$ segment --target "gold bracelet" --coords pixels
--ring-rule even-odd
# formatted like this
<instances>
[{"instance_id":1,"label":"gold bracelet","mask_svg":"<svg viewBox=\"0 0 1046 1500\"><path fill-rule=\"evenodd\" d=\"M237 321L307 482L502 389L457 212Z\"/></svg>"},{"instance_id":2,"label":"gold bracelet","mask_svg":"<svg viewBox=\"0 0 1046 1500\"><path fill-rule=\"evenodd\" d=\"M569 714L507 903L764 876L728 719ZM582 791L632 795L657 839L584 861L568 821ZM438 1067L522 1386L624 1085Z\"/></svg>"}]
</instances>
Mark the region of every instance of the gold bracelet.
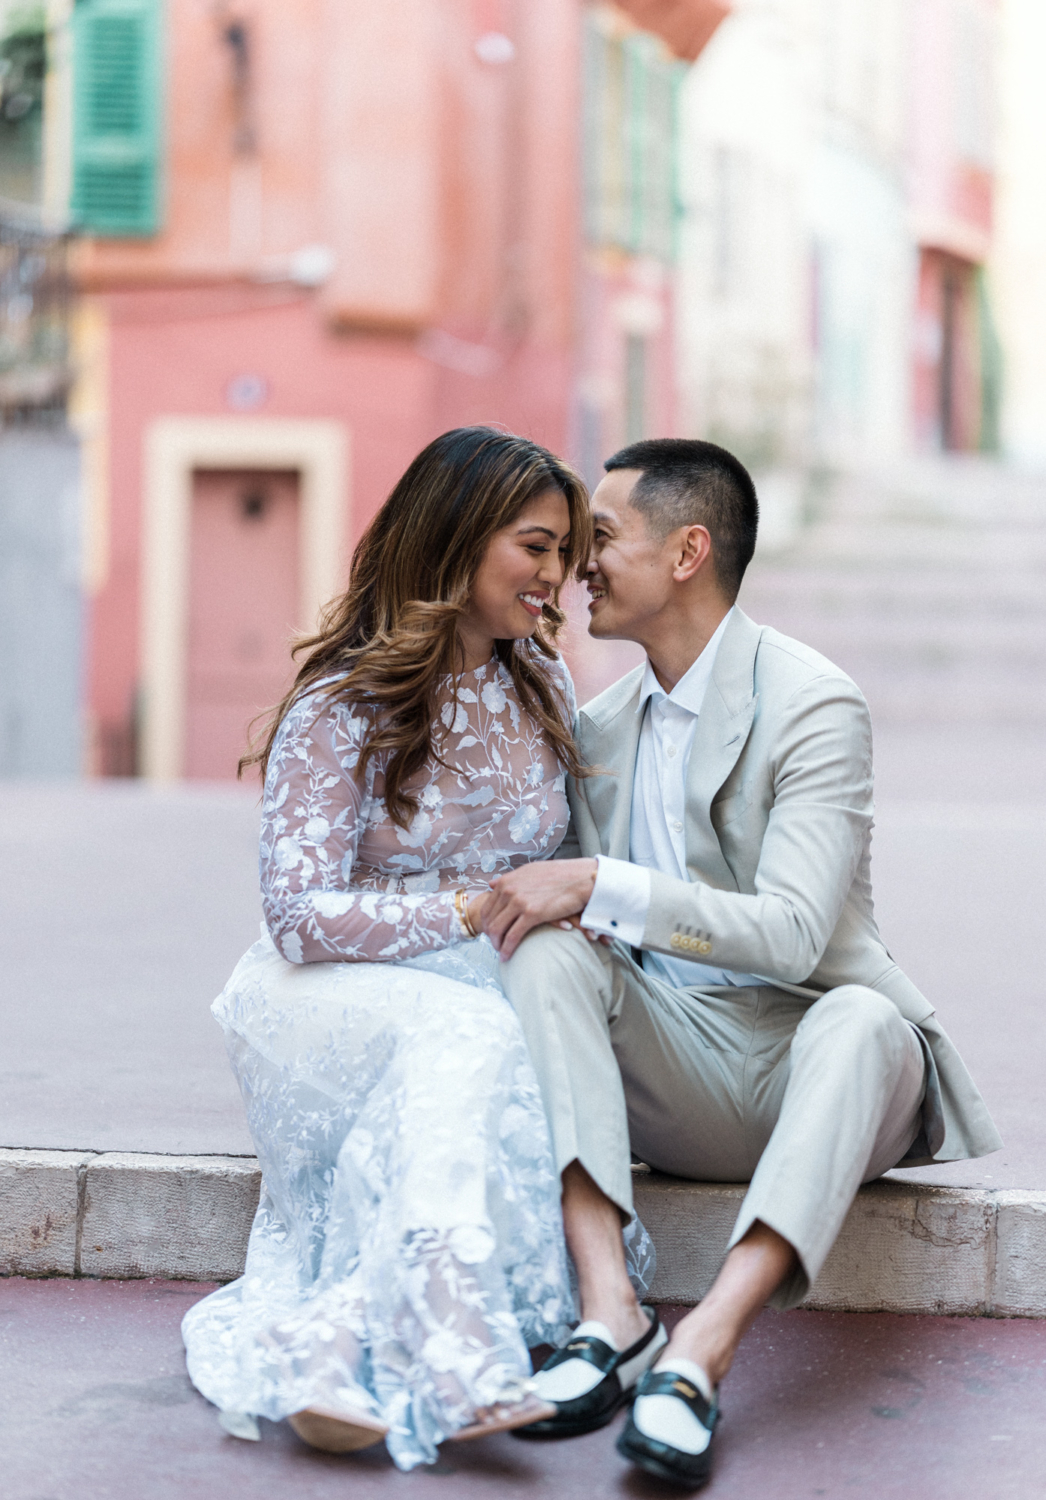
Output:
<instances>
[{"instance_id":1,"label":"gold bracelet","mask_svg":"<svg viewBox=\"0 0 1046 1500\"><path fill-rule=\"evenodd\" d=\"M479 935L475 929L469 916L467 891L466 887L459 887L454 894L454 905L462 929L469 939L476 939Z\"/></svg>"}]
</instances>

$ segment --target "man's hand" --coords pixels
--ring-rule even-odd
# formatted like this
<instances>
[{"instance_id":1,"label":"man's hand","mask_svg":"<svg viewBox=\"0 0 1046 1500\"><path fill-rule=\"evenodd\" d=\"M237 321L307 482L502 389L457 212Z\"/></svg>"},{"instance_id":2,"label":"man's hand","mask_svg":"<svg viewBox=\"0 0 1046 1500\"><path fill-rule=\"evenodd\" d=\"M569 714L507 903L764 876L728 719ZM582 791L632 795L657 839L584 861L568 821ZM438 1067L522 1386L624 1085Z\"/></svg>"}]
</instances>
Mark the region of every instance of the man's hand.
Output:
<instances>
[{"instance_id":1,"label":"man's hand","mask_svg":"<svg viewBox=\"0 0 1046 1500\"><path fill-rule=\"evenodd\" d=\"M495 879L481 916L482 926L503 960L509 959L525 936L535 927L577 917L584 909L592 893L598 868L595 858L533 862Z\"/></svg>"}]
</instances>

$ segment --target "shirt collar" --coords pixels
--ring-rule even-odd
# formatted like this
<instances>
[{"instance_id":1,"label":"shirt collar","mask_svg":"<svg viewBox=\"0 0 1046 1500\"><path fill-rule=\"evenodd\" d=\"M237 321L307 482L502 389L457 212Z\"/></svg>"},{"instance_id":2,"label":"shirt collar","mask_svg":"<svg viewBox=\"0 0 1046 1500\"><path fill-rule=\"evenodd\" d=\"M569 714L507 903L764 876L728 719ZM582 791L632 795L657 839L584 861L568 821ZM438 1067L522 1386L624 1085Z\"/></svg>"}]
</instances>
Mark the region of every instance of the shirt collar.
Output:
<instances>
[{"instance_id":1,"label":"shirt collar","mask_svg":"<svg viewBox=\"0 0 1046 1500\"><path fill-rule=\"evenodd\" d=\"M637 713L642 713L649 698L659 696L697 716L701 710L708 685L711 679L719 646L729 620L733 612L731 607L698 657L669 694L665 694L653 670L648 657L641 685Z\"/></svg>"}]
</instances>

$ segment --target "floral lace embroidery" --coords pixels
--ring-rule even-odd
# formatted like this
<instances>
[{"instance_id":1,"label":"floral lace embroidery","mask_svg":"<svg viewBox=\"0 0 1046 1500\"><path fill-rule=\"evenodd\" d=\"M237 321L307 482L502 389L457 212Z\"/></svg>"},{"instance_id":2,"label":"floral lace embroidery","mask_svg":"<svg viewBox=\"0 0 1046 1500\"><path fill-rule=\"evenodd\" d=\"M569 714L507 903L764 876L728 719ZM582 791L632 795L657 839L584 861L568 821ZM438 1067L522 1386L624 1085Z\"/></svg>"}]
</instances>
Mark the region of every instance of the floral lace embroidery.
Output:
<instances>
[{"instance_id":1,"label":"floral lace embroidery","mask_svg":"<svg viewBox=\"0 0 1046 1500\"><path fill-rule=\"evenodd\" d=\"M440 707L449 732L439 763L418 779L420 809L409 830L398 830L384 812L380 765L359 782L352 774L371 721L366 712L313 692L294 706L277 735L266 784L261 864L268 932L244 955L214 1007L240 1087L265 1183L242 1278L196 1303L182 1322L190 1375L235 1436L257 1437L259 1415L277 1420L311 1405L333 1412L380 1411L391 1427L386 1445L401 1470L436 1459L439 1442L488 1406L523 1395L531 1369L526 1346L563 1340L576 1313L562 1231L560 1189L539 1088L519 1023L501 988L498 959L487 939L463 942L452 902L456 887L483 888L498 872L556 851L568 819L563 772L519 703L508 672L493 663L470 675ZM636 1220L625 1237L636 1286L648 1285L654 1268L649 1238ZM573 715L573 692L564 667L548 668Z\"/></svg>"},{"instance_id":2,"label":"floral lace embroidery","mask_svg":"<svg viewBox=\"0 0 1046 1500\"><path fill-rule=\"evenodd\" d=\"M360 751L374 723L374 710L327 697L321 685L301 698L282 722L271 755L264 794L260 860L264 915L277 949L294 964L328 960L387 961L401 959L462 941L452 896L460 885L483 889L498 874L531 860L549 857L561 841L568 821L564 772L538 725L522 709L509 671L496 660L461 678L456 696L448 678L439 714L447 733L439 749L443 765L433 761L415 781L420 806L408 830L396 827L383 804L384 768L372 760L362 778L355 777ZM547 663L570 723L576 710L570 677L559 661Z\"/></svg>"}]
</instances>

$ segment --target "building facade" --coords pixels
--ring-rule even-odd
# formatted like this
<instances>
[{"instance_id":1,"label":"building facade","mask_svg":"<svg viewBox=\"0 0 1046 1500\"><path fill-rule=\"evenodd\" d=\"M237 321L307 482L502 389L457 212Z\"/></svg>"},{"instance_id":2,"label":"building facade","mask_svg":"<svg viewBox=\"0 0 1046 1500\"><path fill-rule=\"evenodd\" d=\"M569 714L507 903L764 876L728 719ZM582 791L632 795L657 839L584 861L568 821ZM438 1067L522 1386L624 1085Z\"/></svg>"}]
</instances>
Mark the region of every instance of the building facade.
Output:
<instances>
[{"instance_id":1,"label":"building facade","mask_svg":"<svg viewBox=\"0 0 1046 1500\"><path fill-rule=\"evenodd\" d=\"M42 11L0 0L0 777L63 777L77 774L82 761L83 613L79 560L78 449L64 422L71 370L69 355L69 290L66 236L45 223L40 213L43 105L46 73L46 45Z\"/></svg>"},{"instance_id":2,"label":"building facade","mask_svg":"<svg viewBox=\"0 0 1046 1500\"><path fill-rule=\"evenodd\" d=\"M36 195L41 212L74 228L73 386L67 410L82 450L82 531L87 610L87 765L94 774L213 778L234 776L249 719L285 689L291 640L343 584L352 546L407 463L440 430L491 421L531 436L596 473L605 454L628 437L673 430L673 127L680 58L694 56L728 8L716 0L629 0L635 15L565 0L401 0L384 7L306 0L46 0L46 66L36 166L22 167L21 192Z\"/></svg>"},{"instance_id":3,"label":"building facade","mask_svg":"<svg viewBox=\"0 0 1046 1500\"><path fill-rule=\"evenodd\" d=\"M985 0L740 0L685 81L680 171L685 210L679 303L681 421L686 430L706 433L739 450L759 472L766 499L768 534L786 534L811 469L881 463L914 451L967 450L993 446L997 435L998 363L984 273L990 242L994 185L996 6Z\"/></svg>"},{"instance_id":4,"label":"building facade","mask_svg":"<svg viewBox=\"0 0 1046 1500\"><path fill-rule=\"evenodd\" d=\"M988 283L998 317L999 340L1005 355L999 406L1000 447L1005 455L1021 465L1042 470L1046 465L1046 310L1046 199L1042 191L1042 164L1046 141L1046 91L1042 86L1042 68L1046 53L1046 9L1034 0L1000 0L999 28L996 204Z\"/></svg>"},{"instance_id":5,"label":"building facade","mask_svg":"<svg viewBox=\"0 0 1046 1500\"><path fill-rule=\"evenodd\" d=\"M85 440L90 608L90 721L93 769L104 774L232 776L248 722L288 681L288 644L342 583L352 545L414 452L446 426L496 420L563 451L569 426L575 220L568 140L578 92L574 17L555 3L474 5L406 0L392 7L256 4L249 11L192 0L80 0L69 15L68 195L74 220L87 231L77 247L76 278L81 291L79 421Z\"/></svg>"}]
</instances>

